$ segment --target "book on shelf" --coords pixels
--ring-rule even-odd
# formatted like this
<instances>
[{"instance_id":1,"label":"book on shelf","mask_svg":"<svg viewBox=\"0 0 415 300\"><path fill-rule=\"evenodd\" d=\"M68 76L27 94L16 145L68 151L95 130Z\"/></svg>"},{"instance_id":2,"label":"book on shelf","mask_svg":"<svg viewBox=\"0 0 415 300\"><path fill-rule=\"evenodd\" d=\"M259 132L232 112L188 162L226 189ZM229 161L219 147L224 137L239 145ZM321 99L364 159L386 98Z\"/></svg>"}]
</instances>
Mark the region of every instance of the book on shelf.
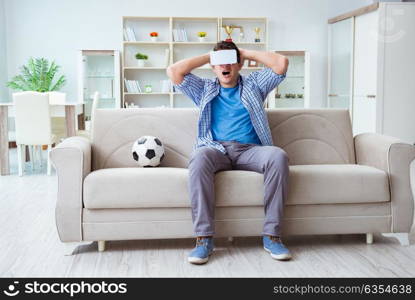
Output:
<instances>
[{"instance_id":1,"label":"book on shelf","mask_svg":"<svg viewBox=\"0 0 415 300\"><path fill-rule=\"evenodd\" d=\"M142 92L141 87L138 81L136 80L132 80L124 79L124 82L128 93L140 93Z\"/></svg>"},{"instance_id":2,"label":"book on shelf","mask_svg":"<svg viewBox=\"0 0 415 300\"><path fill-rule=\"evenodd\" d=\"M185 29L181 28L177 29L173 29L173 37L174 41L181 42L187 42L188 40L187 34Z\"/></svg>"},{"instance_id":3,"label":"book on shelf","mask_svg":"<svg viewBox=\"0 0 415 300\"><path fill-rule=\"evenodd\" d=\"M135 33L133 28L126 26L128 27L124 28L124 37L126 41L137 41L136 38Z\"/></svg>"},{"instance_id":4,"label":"book on shelf","mask_svg":"<svg viewBox=\"0 0 415 300\"><path fill-rule=\"evenodd\" d=\"M134 80L135 87L137 92L140 93L142 92L141 89L139 82L136 80Z\"/></svg>"},{"instance_id":5,"label":"book on shelf","mask_svg":"<svg viewBox=\"0 0 415 300\"><path fill-rule=\"evenodd\" d=\"M124 41L129 41L128 35L126 30L127 29L123 28L123 35Z\"/></svg>"},{"instance_id":6,"label":"book on shelf","mask_svg":"<svg viewBox=\"0 0 415 300\"><path fill-rule=\"evenodd\" d=\"M173 93L175 93L182 94L182 93L179 89L175 87L176 86L172 84L172 89Z\"/></svg>"},{"instance_id":7,"label":"book on shelf","mask_svg":"<svg viewBox=\"0 0 415 300\"><path fill-rule=\"evenodd\" d=\"M171 91L172 83L170 80L161 80L161 87L162 85L161 92L164 93L169 93Z\"/></svg>"},{"instance_id":8,"label":"book on shelf","mask_svg":"<svg viewBox=\"0 0 415 300\"><path fill-rule=\"evenodd\" d=\"M165 66L168 67L170 62L170 51L167 47L167 49L165 49Z\"/></svg>"}]
</instances>

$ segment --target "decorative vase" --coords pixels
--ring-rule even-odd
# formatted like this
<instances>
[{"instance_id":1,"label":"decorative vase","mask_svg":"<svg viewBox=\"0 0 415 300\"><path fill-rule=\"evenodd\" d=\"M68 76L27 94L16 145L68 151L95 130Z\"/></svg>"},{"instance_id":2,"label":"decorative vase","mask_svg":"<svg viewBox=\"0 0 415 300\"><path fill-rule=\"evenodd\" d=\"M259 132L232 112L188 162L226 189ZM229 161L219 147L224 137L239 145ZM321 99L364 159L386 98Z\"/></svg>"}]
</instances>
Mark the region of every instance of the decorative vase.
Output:
<instances>
[{"instance_id":1,"label":"decorative vase","mask_svg":"<svg viewBox=\"0 0 415 300\"><path fill-rule=\"evenodd\" d=\"M137 59L138 68L139 67L145 67L145 64L146 60L142 59Z\"/></svg>"},{"instance_id":2,"label":"decorative vase","mask_svg":"<svg viewBox=\"0 0 415 300\"><path fill-rule=\"evenodd\" d=\"M156 36L151 36L151 41L153 42L157 42L158 37Z\"/></svg>"},{"instance_id":3,"label":"decorative vase","mask_svg":"<svg viewBox=\"0 0 415 300\"><path fill-rule=\"evenodd\" d=\"M206 38L204 37L199 37L199 42L205 42Z\"/></svg>"}]
</instances>

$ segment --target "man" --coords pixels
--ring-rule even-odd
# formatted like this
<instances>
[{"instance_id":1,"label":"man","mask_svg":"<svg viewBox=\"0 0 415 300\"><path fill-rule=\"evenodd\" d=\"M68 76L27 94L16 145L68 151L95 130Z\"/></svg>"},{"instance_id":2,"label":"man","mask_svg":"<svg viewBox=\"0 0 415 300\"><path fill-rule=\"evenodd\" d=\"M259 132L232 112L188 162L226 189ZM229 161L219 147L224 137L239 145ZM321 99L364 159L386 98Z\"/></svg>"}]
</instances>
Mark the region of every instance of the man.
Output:
<instances>
[{"instance_id":1,"label":"man","mask_svg":"<svg viewBox=\"0 0 415 300\"><path fill-rule=\"evenodd\" d=\"M288 66L288 59L278 53L239 49L232 41L221 41L215 46L214 51L232 50L236 51L237 61L232 64L211 65L217 78L213 80L200 78L191 73L192 70L211 62L211 53L179 61L169 67L167 73L174 85L192 100L201 109L198 127L198 138L188 166L189 170L189 188L192 210L192 217L197 244L188 257L189 263L200 264L206 263L213 250L215 200L214 195L214 174L219 171L236 169L254 171L264 174L264 202L265 220L262 234L264 249L271 254L272 259L287 260L291 258L290 252L281 242L280 236L284 200L287 194L288 174L288 157L282 149L274 146L264 106L264 102L268 94L284 79ZM245 59L253 60L266 65L263 70L250 73L247 77L239 74Z\"/></svg>"}]
</instances>

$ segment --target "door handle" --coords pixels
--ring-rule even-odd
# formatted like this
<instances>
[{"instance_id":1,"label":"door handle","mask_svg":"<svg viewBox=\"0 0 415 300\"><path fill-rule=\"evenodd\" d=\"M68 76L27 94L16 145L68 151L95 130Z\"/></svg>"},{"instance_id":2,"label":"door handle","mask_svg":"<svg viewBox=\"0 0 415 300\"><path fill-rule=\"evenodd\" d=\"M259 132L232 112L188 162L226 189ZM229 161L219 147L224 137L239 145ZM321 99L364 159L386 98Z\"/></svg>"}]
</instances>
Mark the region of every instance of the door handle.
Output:
<instances>
[{"instance_id":1,"label":"door handle","mask_svg":"<svg viewBox=\"0 0 415 300\"><path fill-rule=\"evenodd\" d=\"M337 94L328 94L329 97L336 97L339 95Z\"/></svg>"},{"instance_id":2,"label":"door handle","mask_svg":"<svg viewBox=\"0 0 415 300\"><path fill-rule=\"evenodd\" d=\"M376 98L376 95L366 95L367 98Z\"/></svg>"}]
</instances>

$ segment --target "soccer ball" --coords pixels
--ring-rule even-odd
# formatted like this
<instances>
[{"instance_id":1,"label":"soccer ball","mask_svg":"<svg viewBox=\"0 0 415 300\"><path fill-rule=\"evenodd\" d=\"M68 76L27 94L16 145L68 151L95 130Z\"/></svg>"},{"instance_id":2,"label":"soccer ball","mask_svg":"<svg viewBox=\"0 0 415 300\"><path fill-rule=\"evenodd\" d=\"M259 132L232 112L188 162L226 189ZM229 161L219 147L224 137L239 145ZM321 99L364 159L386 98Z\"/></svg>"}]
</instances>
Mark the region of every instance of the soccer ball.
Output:
<instances>
[{"instance_id":1,"label":"soccer ball","mask_svg":"<svg viewBox=\"0 0 415 300\"><path fill-rule=\"evenodd\" d=\"M160 164L164 157L164 148L160 140L153 136L143 136L134 142L132 149L132 154L134 159L140 167L156 167Z\"/></svg>"}]
</instances>

